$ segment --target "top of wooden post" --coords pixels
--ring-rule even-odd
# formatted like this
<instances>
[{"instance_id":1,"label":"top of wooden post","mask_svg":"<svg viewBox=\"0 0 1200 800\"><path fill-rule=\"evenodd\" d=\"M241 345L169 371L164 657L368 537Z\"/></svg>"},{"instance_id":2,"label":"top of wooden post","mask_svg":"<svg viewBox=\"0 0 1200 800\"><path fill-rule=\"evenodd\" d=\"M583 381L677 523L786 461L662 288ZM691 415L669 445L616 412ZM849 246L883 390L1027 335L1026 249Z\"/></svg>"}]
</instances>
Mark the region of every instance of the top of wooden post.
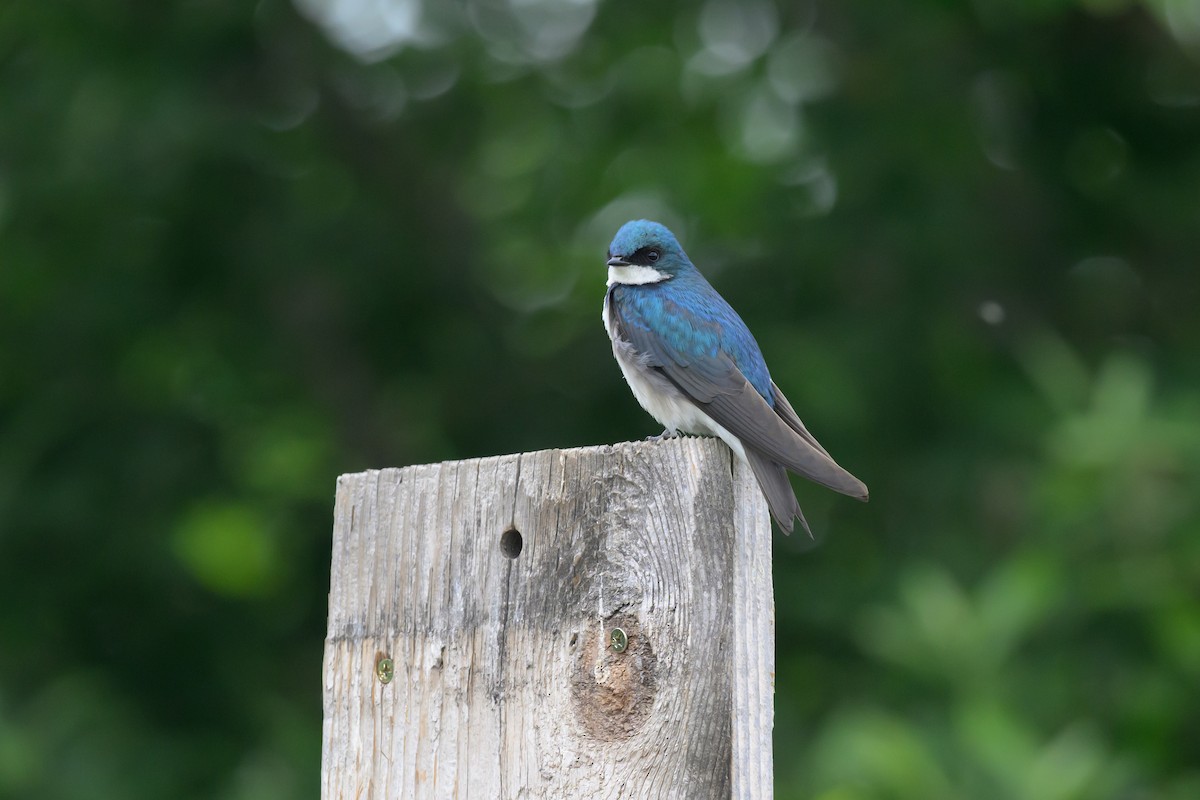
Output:
<instances>
[{"instance_id":1,"label":"top of wooden post","mask_svg":"<svg viewBox=\"0 0 1200 800\"><path fill-rule=\"evenodd\" d=\"M770 797L774 651L769 518L753 476L717 439L682 439L538 452L345 475L338 479L324 688L323 797L687 797Z\"/></svg>"}]
</instances>

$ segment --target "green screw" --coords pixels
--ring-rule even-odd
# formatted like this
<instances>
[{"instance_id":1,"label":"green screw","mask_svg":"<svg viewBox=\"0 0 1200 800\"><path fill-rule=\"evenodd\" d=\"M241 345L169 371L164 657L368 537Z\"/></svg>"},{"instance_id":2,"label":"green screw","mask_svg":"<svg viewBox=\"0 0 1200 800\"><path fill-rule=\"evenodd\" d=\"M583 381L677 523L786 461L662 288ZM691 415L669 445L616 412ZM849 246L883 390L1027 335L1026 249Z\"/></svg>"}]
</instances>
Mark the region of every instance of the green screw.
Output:
<instances>
[{"instance_id":1,"label":"green screw","mask_svg":"<svg viewBox=\"0 0 1200 800\"><path fill-rule=\"evenodd\" d=\"M610 636L610 645L612 650L616 653L621 653L626 650L628 643L628 638L626 632L620 627L612 629Z\"/></svg>"},{"instance_id":2,"label":"green screw","mask_svg":"<svg viewBox=\"0 0 1200 800\"><path fill-rule=\"evenodd\" d=\"M388 684L393 680L394 674L394 664L392 659L386 657L379 660L376 665L376 674L380 682L384 684Z\"/></svg>"}]
</instances>

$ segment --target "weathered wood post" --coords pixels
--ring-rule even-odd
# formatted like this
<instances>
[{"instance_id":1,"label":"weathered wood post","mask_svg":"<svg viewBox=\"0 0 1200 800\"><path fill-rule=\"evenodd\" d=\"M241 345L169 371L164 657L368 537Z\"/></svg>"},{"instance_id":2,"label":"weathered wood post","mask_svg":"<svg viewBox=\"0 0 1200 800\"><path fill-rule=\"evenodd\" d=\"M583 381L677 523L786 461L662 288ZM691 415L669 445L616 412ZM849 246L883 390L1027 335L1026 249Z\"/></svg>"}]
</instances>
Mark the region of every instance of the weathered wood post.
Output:
<instances>
[{"instance_id":1,"label":"weathered wood post","mask_svg":"<svg viewBox=\"0 0 1200 800\"><path fill-rule=\"evenodd\" d=\"M774 633L770 526L764 501L751 474L718 440L688 438L505 456L343 475L337 485L328 634L324 659L323 798L768 798L772 792Z\"/></svg>"}]
</instances>

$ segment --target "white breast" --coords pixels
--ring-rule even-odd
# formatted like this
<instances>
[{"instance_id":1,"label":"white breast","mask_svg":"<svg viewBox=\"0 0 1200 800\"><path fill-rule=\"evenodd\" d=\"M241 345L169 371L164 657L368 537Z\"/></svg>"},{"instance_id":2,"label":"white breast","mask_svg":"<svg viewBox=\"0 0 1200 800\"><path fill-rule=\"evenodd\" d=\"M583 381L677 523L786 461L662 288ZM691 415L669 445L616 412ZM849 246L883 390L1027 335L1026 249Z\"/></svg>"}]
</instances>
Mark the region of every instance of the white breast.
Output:
<instances>
[{"instance_id":1,"label":"white breast","mask_svg":"<svg viewBox=\"0 0 1200 800\"><path fill-rule=\"evenodd\" d=\"M612 321L610 312L611 294L605 297L602 316L611 341L614 355L626 380L639 404L668 431L719 436L744 462L746 453L739 439L706 414L673 384L645 366L644 361L628 341L621 339Z\"/></svg>"}]
</instances>

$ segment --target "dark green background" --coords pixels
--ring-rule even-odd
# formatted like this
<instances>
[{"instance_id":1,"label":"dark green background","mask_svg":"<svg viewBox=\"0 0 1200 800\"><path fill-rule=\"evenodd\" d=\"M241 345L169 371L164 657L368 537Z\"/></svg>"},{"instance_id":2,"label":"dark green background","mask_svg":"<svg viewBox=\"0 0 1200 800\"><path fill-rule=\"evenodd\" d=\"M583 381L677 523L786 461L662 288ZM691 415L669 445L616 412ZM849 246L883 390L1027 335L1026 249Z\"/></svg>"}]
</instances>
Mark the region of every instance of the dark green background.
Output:
<instances>
[{"instance_id":1,"label":"dark green background","mask_svg":"<svg viewBox=\"0 0 1200 800\"><path fill-rule=\"evenodd\" d=\"M606 242L627 217L661 218L754 330L777 380L823 443L873 490L866 507L806 484L797 488L818 539L775 537L778 638L776 777L779 798L1178 799L1200 798L1200 9L1192 0L1052 0L750 4L427 2L414 40L386 51L361 38L387 26L361 17L336 30L323 0L132 2L8 0L0 6L0 796L19 798L300 798L318 793L321 666L334 478L367 468L636 439L659 430L626 390L600 324Z\"/></svg>"}]
</instances>

